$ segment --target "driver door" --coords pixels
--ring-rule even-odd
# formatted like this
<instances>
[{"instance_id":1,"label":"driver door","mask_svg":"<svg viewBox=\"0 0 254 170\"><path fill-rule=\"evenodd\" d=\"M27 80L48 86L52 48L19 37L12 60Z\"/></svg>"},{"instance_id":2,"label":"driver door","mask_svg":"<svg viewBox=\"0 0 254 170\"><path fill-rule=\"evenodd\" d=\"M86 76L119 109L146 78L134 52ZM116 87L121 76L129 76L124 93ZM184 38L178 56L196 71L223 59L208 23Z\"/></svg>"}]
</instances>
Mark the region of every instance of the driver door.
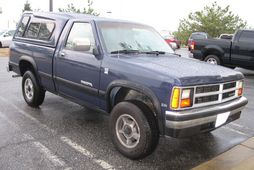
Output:
<instances>
[{"instance_id":1,"label":"driver door","mask_svg":"<svg viewBox=\"0 0 254 170\"><path fill-rule=\"evenodd\" d=\"M59 93L82 101L93 105L98 105L97 96L98 94L100 69L101 61L93 55L93 50L96 46L92 27L91 23L81 22L74 22L69 33L68 37L66 41L62 46L57 57L55 61L55 75L57 87Z\"/></svg>"}]
</instances>

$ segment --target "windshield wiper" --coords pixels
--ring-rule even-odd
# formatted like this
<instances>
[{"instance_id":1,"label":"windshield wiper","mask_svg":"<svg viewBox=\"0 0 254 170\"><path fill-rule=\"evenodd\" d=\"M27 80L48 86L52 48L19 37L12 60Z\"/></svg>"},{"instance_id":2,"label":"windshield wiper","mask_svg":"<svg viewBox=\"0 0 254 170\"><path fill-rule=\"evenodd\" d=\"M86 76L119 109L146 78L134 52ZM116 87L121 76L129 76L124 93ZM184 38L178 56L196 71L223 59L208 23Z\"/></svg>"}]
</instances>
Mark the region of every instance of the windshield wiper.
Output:
<instances>
[{"instance_id":1,"label":"windshield wiper","mask_svg":"<svg viewBox=\"0 0 254 170\"><path fill-rule=\"evenodd\" d=\"M138 50L119 50L115 51L112 51L111 54L115 54L122 53L126 54L135 53L140 53L140 51Z\"/></svg>"},{"instance_id":2,"label":"windshield wiper","mask_svg":"<svg viewBox=\"0 0 254 170\"><path fill-rule=\"evenodd\" d=\"M173 53L169 53L167 54L175 55L179 57L183 56L181 54Z\"/></svg>"},{"instance_id":3,"label":"windshield wiper","mask_svg":"<svg viewBox=\"0 0 254 170\"><path fill-rule=\"evenodd\" d=\"M161 51L148 51L144 53L149 54L154 54L158 55L161 54L165 54L167 52Z\"/></svg>"}]
</instances>

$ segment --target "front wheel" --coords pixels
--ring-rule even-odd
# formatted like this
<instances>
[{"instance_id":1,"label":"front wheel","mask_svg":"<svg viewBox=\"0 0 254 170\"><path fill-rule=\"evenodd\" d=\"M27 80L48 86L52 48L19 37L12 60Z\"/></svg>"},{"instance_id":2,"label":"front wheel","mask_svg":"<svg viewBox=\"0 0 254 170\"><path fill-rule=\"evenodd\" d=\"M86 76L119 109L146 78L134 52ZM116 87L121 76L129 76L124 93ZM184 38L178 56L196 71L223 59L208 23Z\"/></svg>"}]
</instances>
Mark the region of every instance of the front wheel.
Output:
<instances>
[{"instance_id":1,"label":"front wheel","mask_svg":"<svg viewBox=\"0 0 254 170\"><path fill-rule=\"evenodd\" d=\"M36 78L32 72L30 71L26 71L23 76L22 83L22 88L23 96L27 104L32 107L37 107L43 103L45 96L45 91L39 84Z\"/></svg>"},{"instance_id":2,"label":"front wheel","mask_svg":"<svg viewBox=\"0 0 254 170\"><path fill-rule=\"evenodd\" d=\"M134 104L130 102L121 102L114 107L111 113L110 122L110 131L113 142L119 152L125 156L131 159L137 159L142 158L146 156L152 152L156 148L159 138L159 134L157 128L155 119L152 118L150 110L144 105L143 106Z\"/></svg>"},{"instance_id":3,"label":"front wheel","mask_svg":"<svg viewBox=\"0 0 254 170\"><path fill-rule=\"evenodd\" d=\"M219 57L218 57L215 55L207 55L209 56L205 57L204 61L206 61L208 63L216 65L221 65L221 61L220 61Z\"/></svg>"}]
</instances>

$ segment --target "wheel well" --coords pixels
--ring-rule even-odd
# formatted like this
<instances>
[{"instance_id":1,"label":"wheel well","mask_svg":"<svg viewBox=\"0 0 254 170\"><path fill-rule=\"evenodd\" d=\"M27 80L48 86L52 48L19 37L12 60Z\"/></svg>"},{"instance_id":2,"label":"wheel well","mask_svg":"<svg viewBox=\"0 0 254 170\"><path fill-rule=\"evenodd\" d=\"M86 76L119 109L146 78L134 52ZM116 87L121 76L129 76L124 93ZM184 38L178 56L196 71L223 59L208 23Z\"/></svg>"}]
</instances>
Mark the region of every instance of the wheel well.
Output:
<instances>
[{"instance_id":1,"label":"wheel well","mask_svg":"<svg viewBox=\"0 0 254 170\"><path fill-rule=\"evenodd\" d=\"M22 60L21 62L20 60L19 67L21 76L23 76L26 71L29 70L33 72L34 74L35 72L33 65L29 62L24 60Z\"/></svg>"},{"instance_id":2,"label":"wheel well","mask_svg":"<svg viewBox=\"0 0 254 170\"><path fill-rule=\"evenodd\" d=\"M216 55L220 60L222 63L221 56L222 55L218 50L210 49L212 50L208 50L204 53L204 57L203 60L209 55Z\"/></svg>"},{"instance_id":3,"label":"wheel well","mask_svg":"<svg viewBox=\"0 0 254 170\"><path fill-rule=\"evenodd\" d=\"M133 89L125 87L114 87L110 92L108 98L109 102L108 103L108 109L110 113L114 106L120 102L125 101L138 101L143 103L152 111L155 116L157 115L156 110L152 101L148 96L143 93Z\"/></svg>"}]
</instances>

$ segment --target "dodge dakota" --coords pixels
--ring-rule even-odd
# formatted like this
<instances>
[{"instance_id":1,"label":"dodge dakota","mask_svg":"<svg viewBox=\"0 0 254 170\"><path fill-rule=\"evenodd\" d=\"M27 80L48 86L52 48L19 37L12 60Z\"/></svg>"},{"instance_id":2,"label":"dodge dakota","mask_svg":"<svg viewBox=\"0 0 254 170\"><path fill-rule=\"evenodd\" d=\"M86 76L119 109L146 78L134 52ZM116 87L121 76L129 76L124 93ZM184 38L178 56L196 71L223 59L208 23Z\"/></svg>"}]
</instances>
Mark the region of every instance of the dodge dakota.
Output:
<instances>
[{"instance_id":1,"label":"dodge dakota","mask_svg":"<svg viewBox=\"0 0 254 170\"><path fill-rule=\"evenodd\" d=\"M201 133L209 132L239 118L242 110L247 103L247 99L243 95L243 75L239 72L219 66L209 64L196 60L195 61L177 56L163 39L152 27L137 23L103 18L82 14L32 12L23 14L16 31L10 49L10 57L7 69L22 77L22 91L25 102L32 107L39 107L43 103L46 91L66 98L81 105L105 112L109 114L109 131L113 142L118 151L130 159L140 159L151 153L157 147L159 136L185 137Z\"/></svg>"}]
</instances>

